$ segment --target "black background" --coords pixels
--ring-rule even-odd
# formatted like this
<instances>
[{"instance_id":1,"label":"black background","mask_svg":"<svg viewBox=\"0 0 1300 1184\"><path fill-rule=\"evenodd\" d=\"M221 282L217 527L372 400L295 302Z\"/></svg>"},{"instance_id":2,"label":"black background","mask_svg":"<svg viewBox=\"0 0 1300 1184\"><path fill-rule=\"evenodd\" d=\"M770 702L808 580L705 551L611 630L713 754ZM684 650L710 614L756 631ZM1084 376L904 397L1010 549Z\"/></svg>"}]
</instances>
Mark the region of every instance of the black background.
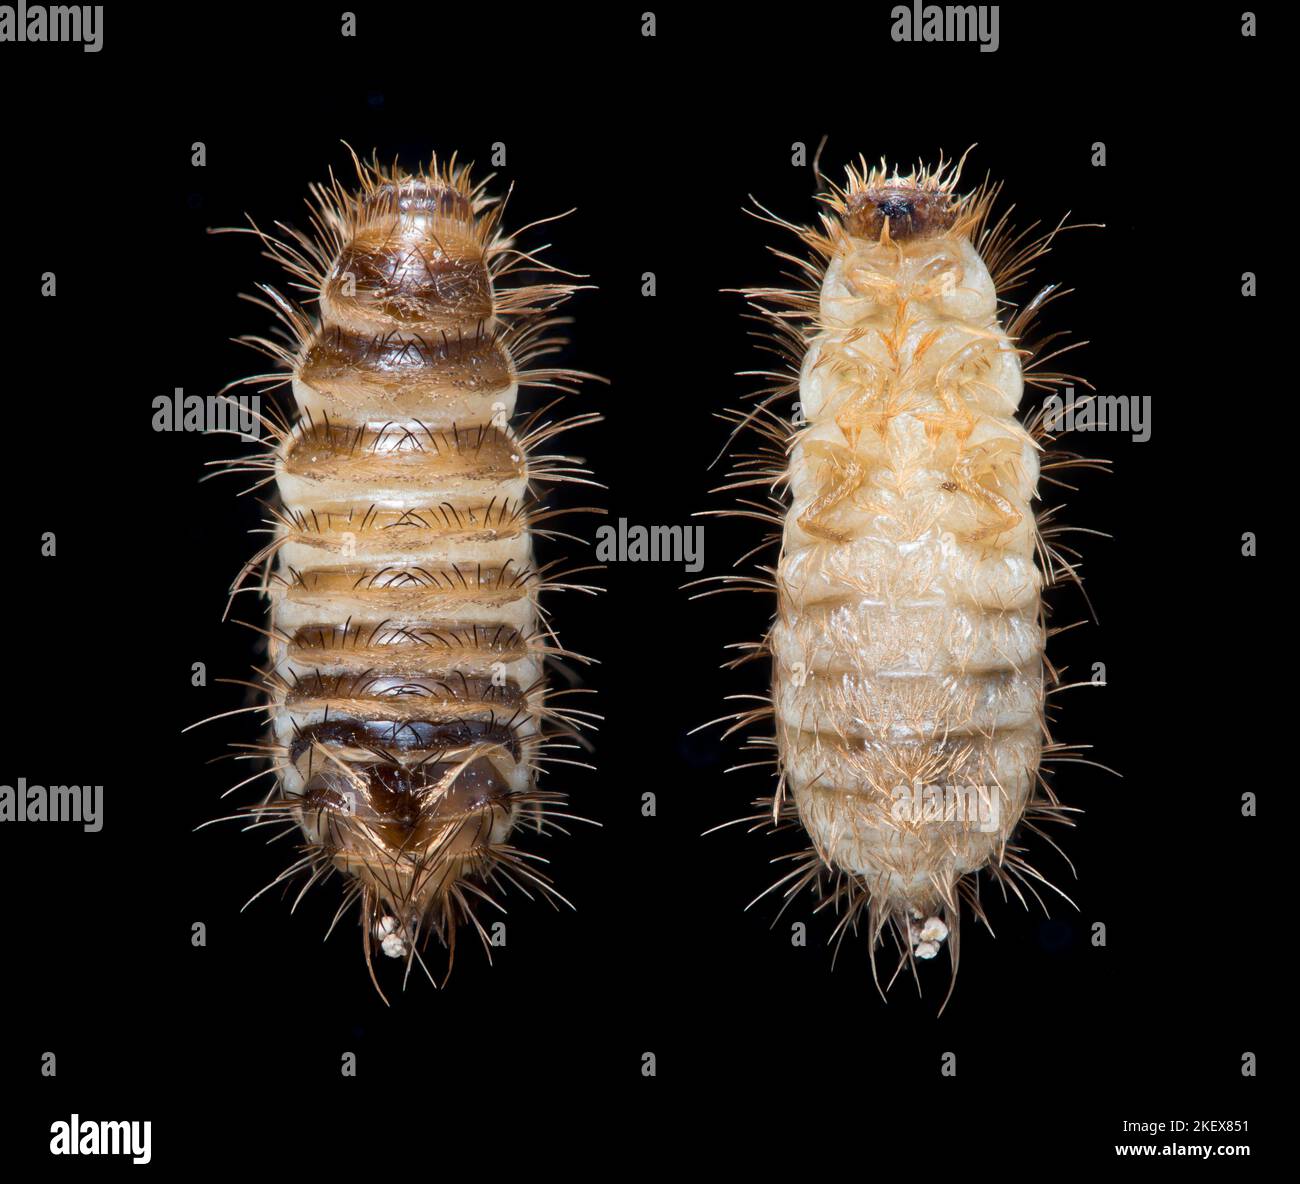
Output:
<instances>
[{"instance_id":1,"label":"black background","mask_svg":"<svg viewBox=\"0 0 1300 1184\"><path fill-rule=\"evenodd\" d=\"M891 43L889 7L658 11L658 37L641 37L639 8L530 11L357 6L359 36L343 40L335 11L252 6L131 14L109 5L103 50L3 44L9 440L9 722L1 780L105 784L105 827L2 826L6 1031L0 1075L21 1099L0 1118L6 1153L48 1163L49 1122L68 1115L153 1120L155 1162L302 1163L355 1150L440 1165L436 1148L507 1145L534 1121L552 1126L538 1162L582 1163L593 1127L647 1134L669 1155L687 1126L737 1144L787 1140L813 1163L969 1153L1111 1161L1121 1119L1251 1119L1251 1134L1180 1140L1264 1144L1260 1105L1273 1029L1264 983L1274 945L1261 823L1240 817L1242 791L1276 797L1263 676L1276 659L1260 561L1240 558L1242 531L1266 532L1266 351L1240 273L1261 269L1267 219L1253 216L1276 146L1254 100L1267 39L1241 39L1238 11L1001 6L1001 49ZM1075 288L1043 321L1089 341L1070 361L1101 393L1152 396L1151 441L1103 432L1080 442L1114 461L1114 475L1083 474L1068 519L1114 537L1079 536L1098 621L1058 638L1051 657L1080 679L1104 661L1110 682L1061 697L1057 732L1124 776L1067 765L1057 792L1086 811L1077 830L1056 834L1080 877L1038 843L1038 862L1080 908L992 904L996 940L968 925L957 991L940 1018L947 958L932 963L924 998L902 979L882 1003L861 941L847 941L833 972L823 916L799 949L769 900L742 910L771 881L780 840L705 830L739 815L770 783L713 730L687 735L765 677L719 671L726 643L758 637L772 604L744 593L689 602L678 565L612 564L603 596L551 599L565 644L598 658L596 772L562 777L577 810L602 824L544 844L574 914L514 899L495 967L466 945L446 991L417 980L387 1009L369 985L351 917L323 944L334 887L289 910L274 892L238 912L288 856L227 824L194 832L248 768L210 759L257 730L248 714L180 734L196 718L239 707L256 652L254 634L219 618L260 512L238 476L197 483L205 462L232 452L222 439L151 431L152 400L179 387L205 396L261 363L229 337L267 330L267 317L236 294L281 278L247 237L207 235L207 227L303 220L307 183L350 168L344 142L414 166L435 151L483 162L504 141L512 226L577 207L532 240L599 288L576 296L570 363L608 377L569 403L606 421L567 439L608 486L609 521L672 525L724 504L707 469L727 433L715 416L753 387L734 372L761 365L733 288L777 280L780 233L741 213L748 194L795 222L814 216L812 170L791 166L792 145L825 135L828 176L860 152L907 164L971 146L966 179L1001 178L1021 220L1105 222L1063 235L1035 277ZM705 574L718 574L760 537L756 524L705 521ZM1054 598L1057 624L1087 615L1069 588ZM1259 1081L1239 1073L1248 1050L1266 1062ZM56 299L37 295L42 272L58 274ZM57 533L57 558L38 557L43 531ZM338 1075L343 1052L358 1055L358 1079ZM39 1075L43 1052L58 1054L58 1077ZM939 1076L943 1053L957 1054L957 1078Z\"/></svg>"}]
</instances>

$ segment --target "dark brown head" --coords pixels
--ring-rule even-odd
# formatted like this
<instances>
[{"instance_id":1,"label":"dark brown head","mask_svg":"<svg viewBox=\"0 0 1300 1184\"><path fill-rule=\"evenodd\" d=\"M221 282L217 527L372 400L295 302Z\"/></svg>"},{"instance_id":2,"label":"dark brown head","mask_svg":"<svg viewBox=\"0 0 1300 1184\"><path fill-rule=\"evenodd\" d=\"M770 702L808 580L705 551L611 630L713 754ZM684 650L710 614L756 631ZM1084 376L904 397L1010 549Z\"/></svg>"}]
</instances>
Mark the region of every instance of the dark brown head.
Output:
<instances>
[{"instance_id":1,"label":"dark brown head","mask_svg":"<svg viewBox=\"0 0 1300 1184\"><path fill-rule=\"evenodd\" d=\"M846 167L847 180L844 186L831 185L831 192L821 198L836 214L844 230L853 237L879 241L888 233L888 239L900 242L915 241L942 236L959 224L970 200L956 191L961 169L961 160L955 163L942 160L934 167L919 165L905 176L882 159L878 166L868 166L864 157Z\"/></svg>"},{"instance_id":2,"label":"dark brown head","mask_svg":"<svg viewBox=\"0 0 1300 1184\"><path fill-rule=\"evenodd\" d=\"M959 204L948 190L924 188L904 182L870 188L848 195L842 220L845 228L854 237L881 239L887 224L889 237L897 241L918 240L943 234L955 224Z\"/></svg>"}]
</instances>

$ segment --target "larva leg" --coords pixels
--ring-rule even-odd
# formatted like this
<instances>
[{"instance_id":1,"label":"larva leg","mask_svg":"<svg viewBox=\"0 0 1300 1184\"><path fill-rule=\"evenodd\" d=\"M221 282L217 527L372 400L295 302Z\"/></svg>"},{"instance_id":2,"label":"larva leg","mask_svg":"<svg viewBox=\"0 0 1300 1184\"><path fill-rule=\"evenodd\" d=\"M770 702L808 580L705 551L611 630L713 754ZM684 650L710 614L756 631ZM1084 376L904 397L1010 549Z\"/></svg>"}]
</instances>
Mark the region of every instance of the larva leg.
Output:
<instances>
[{"instance_id":1,"label":"larva leg","mask_svg":"<svg viewBox=\"0 0 1300 1184\"><path fill-rule=\"evenodd\" d=\"M837 448L821 449L829 476L823 480L821 487L826 492L821 492L813 503L800 515L799 524L808 533L833 541L847 541L847 535L828 526L827 519L833 510L852 496L861 485L865 475L864 469L849 450Z\"/></svg>"},{"instance_id":2,"label":"larva leg","mask_svg":"<svg viewBox=\"0 0 1300 1184\"><path fill-rule=\"evenodd\" d=\"M952 470L953 481L957 488L968 494L989 510L994 516L993 522L970 533L967 537L972 542L978 542L986 538L994 537L1012 529L1024 519L1025 514L1000 492L995 463L991 462L988 452L962 454L954 463Z\"/></svg>"}]
</instances>

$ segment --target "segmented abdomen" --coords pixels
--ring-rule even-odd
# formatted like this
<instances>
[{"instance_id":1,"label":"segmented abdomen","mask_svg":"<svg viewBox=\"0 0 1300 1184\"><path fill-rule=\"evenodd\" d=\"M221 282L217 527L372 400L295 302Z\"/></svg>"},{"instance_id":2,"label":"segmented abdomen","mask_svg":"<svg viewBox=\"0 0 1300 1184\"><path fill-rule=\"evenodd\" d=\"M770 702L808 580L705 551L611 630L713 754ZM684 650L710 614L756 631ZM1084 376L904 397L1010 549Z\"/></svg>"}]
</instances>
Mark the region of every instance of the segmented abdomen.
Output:
<instances>
[{"instance_id":1,"label":"segmented abdomen","mask_svg":"<svg viewBox=\"0 0 1300 1184\"><path fill-rule=\"evenodd\" d=\"M534 772L548 722L567 718L547 708L544 678L537 595L544 581L534 566L529 528L537 512L529 486L556 473L553 457L530 456L530 447L554 431L517 429L511 421L521 380L561 386L569 371L520 370L520 362L552 350L545 315L572 287L547 283L499 292L493 280L507 260L514 271L522 258L496 229L497 211L453 164L414 175L362 166L360 193L318 190L317 237L275 243L274 254L319 293L319 316L310 320L277 297L300 342L289 360L299 419L278 441L274 466L280 495L270 644L273 728L280 756L280 796L262 810L298 822L308 841L298 867L315 879L337 869L350 878L345 904L360 897L368 962L373 948L410 960L431 933L453 948L457 923L507 880L550 891L545 879L507 839L522 819L540 820L552 795L536 790Z\"/></svg>"}]
</instances>

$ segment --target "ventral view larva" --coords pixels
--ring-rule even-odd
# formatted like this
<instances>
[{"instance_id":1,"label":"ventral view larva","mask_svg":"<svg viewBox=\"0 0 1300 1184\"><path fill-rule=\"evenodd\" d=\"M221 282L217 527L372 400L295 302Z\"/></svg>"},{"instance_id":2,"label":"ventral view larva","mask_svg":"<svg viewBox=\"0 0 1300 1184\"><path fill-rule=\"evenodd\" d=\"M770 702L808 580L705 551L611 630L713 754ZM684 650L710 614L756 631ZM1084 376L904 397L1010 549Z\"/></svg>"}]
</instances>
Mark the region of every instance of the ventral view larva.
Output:
<instances>
[{"instance_id":1,"label":"ventral view larva","mask_svg":"<svg viewBox=\"0 0 1300 1184\"><path fill-rule=\"evenodd\" d=\"M816 910L834 914L833 941L863 931L876 984L883 987L947 949L954 983L963 910L986 922L980 872L1005 896L1044 904L1043 894L1073 902L1027 859L1022 837L1048 823L1073 823L1046 774L1054 760L1081 761L1081 748L1053 740L1047 721L1049 697L1063 682L1043 651L1051 629L1042 592L1063 580L1082 581L1056 505L1033 510L1044 485L1075 468L1107 469L1107 460L1058 447L1059 419L1050 402L1018 416L1026 385L1049 394L1091 386L1061 365L1071 346L1037 324L1061 285L1030 286L1029 277L1068 222L1019 230L997 209L1002 186L991 181L960 191L964 159L910 168L852 162L841 183L825 180L818 225L797 226L758 206L755 215L795 239L805 257L780 256L798 268L797 284L744 291L787 367L770 373L749 408L729 413L743 442L724 490L739 495L739 518L763 517L779 530L779 560L759 573L777 597L776 617L756 652L771 662L771 705L742 708L731 720L755 730L746 747L771 754L778 786L746 822L803 830L808 847L785 860L770 892L789 905L808 889ZM874 953L888 934L900 956L882 980ZM1091 393L1071 401L1071 413L1087 414Z\"/></svg>"}]
</instances>

